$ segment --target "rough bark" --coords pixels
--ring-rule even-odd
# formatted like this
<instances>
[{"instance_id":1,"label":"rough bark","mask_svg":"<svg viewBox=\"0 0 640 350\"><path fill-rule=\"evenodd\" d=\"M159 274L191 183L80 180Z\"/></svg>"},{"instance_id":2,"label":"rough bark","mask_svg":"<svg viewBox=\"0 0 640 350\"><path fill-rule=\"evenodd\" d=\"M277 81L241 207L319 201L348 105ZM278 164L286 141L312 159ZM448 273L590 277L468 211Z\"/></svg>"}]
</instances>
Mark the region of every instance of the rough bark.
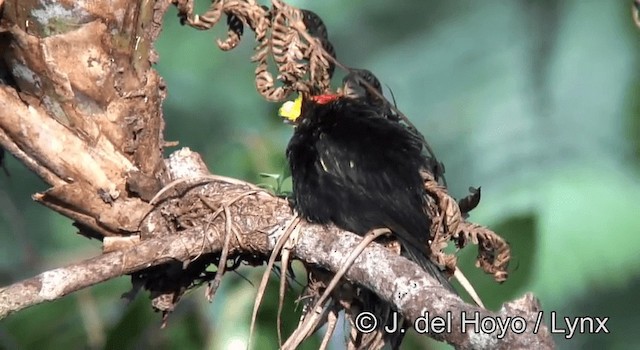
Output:
<instances>
[{"instance_id":1,"label":"rough bark","mask_svg":"<svg viewBox=\"0 0 640 350\"><path fill-rule=\"evenodd\" d=\"M135 232L141 216L149 207L142 199L151 197L160 187L164 172L162 158L162 137L163 123L161 104L165 94L161 77L151 68L155 55L151 46L159 32L162 15L168 3L164 2L95 1L89 2L62 1L53 3L33 1L8 1L3 4L0 41L2 53L4 84L0 85L0 137L2 145L53 187L34 198L39 202L76 220L83 226L83 233L98 238Z\"/></svg>"}]
</instances>

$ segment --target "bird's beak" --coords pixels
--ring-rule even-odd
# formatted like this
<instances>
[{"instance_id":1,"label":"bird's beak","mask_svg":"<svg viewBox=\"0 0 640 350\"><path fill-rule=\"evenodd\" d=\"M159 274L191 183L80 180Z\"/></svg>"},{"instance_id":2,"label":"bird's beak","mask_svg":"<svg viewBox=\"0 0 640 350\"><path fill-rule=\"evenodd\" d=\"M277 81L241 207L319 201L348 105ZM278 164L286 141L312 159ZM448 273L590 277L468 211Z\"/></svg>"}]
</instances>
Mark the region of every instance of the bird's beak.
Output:
<instances>
[{"instance_id":1,"label":"bird's beak","mask_svg":"<svg viewBox=\"0 0 640 350\"><path fill-rule=\"evenodd\" d=\"M301 114L302 110L301 111L302 103L302 95L300 95L293 101L288 101L283 104L280 108L278 112L279 116L283 119L285 123L291 124L295 124L299 118Z\"/></svg>"}]
</instances>

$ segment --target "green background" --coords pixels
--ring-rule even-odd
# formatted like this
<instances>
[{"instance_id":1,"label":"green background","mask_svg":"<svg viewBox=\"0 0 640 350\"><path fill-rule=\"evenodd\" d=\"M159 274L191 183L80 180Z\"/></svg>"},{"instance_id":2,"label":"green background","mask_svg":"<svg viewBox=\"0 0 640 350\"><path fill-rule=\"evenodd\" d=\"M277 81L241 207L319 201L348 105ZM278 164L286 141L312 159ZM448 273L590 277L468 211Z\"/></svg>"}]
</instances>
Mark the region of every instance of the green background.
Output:
<instances>
[{"instance_id":1,"label":"green background","mask_svg":"<svg viewBox=\"0 0 640 350\"><path fill-rule=\"evenodd\" d=\"M554 336L560 349L606 348L627 350L640 341L637 291L640 286L640 200L639 166L640 162L640 80L635 68L640 62L640 30L633 25L629 1L576 0L572 1L453 1L309 0L289 3L316 11L325 21L339 58L345 65L371 69L393 93L400 109L420 128L445 166L451 193L458 197L465 195L468 186L482 186L482 200L470 220L491 227L510 241L513 251L510 279L500 286L473 267L474 249L470 247L461 257L463 268L491 309L530 290L541 299L547 323L552 310L562 317L608 317L609 334L581 334L567 340L560 334ZM222 53L214 44L226 31L223 24L206 33L179 26L175 9L169 10L157 49L161 57L157 67L169 88L165 106L166 138L201 153L213 172L258 183L270 182L259 173L281 173L285 165L284 150L292 130L275 115L278 105L264 101L255 91L250 58L255 41L248 30L239 49ZM131 285L124 277L21 312L0 321L0 348L13 349L237 349L246 346L248 324L261 269L241 269L252 285L235 274L227 274L212 305L206 302L203 288L186 295L162 331L160 315L151 311L147 295L141 294L129 305L119 298ZM0 174L0 285L6 285L52 268L100 254L100 244L77 235L69 220L34 203L29 196L47 186L11 157L7 159L11 178ZM277 287L271 285L260 315L255 349L276 348L275 325ZM292 304L299 287L290 296L285 324L289 329L298 321ZM404 343L407 349L438 345L413 336ZM318 347L317 339L306 344L309 349ZM338 337L332 348L343 348ZM336 81L344 74L337 70Z\"/></svg>"}]
</instances>

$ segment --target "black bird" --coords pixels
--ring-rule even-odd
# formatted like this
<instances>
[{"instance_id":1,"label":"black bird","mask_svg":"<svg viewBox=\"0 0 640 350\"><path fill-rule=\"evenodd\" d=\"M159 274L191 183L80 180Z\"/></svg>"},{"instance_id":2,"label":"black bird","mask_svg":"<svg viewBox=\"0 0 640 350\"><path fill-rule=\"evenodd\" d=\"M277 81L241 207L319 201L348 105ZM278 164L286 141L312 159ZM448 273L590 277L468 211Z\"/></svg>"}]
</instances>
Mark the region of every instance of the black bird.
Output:
<instances>
[{"instance_id":1,"label":"black bird","mask_svg":"<svg viewBox=\"0 0 640 350\"><path fill-rule=\"evenodd\" d=\"M381 112L387 118L400 123L401 119L392 109L391 105L383 96L382 86L378 78L370 71L366 69L350 68L348 74L342 78L342 85L338 92L346 97L355 99L362 98L369 104L373 106Z\"/></svg>"},{"instance_id":2,"label":"black bird","mask_svg":"<svg viewBox=\"0 0 640 350\"><path fill-rule=\"evenodd\" d=\"M285 103L279 112L282 117L295 124L295 130L286 150L293 181L293 207L307 221L323 224L332 223L343 229L362 235L376 228L389 228L400 242L405 256L417 263L449 289L453 289L443 271L429 258L430 220L424 211L426 195L420 171L425 167L422 139L403 125L386 117L382 108L368 102L366 98L353 98L337 95L302 96L294 102Z\"/></svg>"},{"instance_id":3,"label":"black bird","mask_svg":"<svg viewBox=\"0 0 640 350\"><path fill-rule=\"evenodd\" d=\"M435 180L446 185L446 181L444 177L444 164L438 161L423 135L403 116L383 97L382 85L378 79L371 71L364 69L350 68L348 73L342 80L341 94L350 98L361 98L374 107L386 118L405 126L408 132L413 133L415 137L420 138L423 145L422 154L425 163L425 169L432 174Z\"/></svg>"}]
</instances>

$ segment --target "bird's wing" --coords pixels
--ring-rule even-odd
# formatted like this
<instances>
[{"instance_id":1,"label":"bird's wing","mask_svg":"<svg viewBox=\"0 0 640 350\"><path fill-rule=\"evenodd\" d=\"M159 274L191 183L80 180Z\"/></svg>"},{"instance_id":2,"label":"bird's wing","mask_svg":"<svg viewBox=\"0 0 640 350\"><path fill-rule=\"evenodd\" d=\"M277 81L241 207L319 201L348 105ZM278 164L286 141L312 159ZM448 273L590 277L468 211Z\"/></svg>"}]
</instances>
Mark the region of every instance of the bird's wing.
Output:
<instances>
[{"instance_id":1,"label":"bird's wing","mask_svg":"<svg viewBox=\"0 0 640 350\"><path fill-rule=\"evenodd\" d=\"M318 158L317 162L322 171L333 178L330 182L340 184L339 194L332 194L337 200L333 201L338 207L342 207L341 201L349 201L346 207L350 208L357 207L360 211L354 221L342 223L355 227L366 222L370 229L384 227L392 230L403 246L405 255L435 277L448 289L454 290L444 273L429 259L428 242L430 238L430 219L424 211L424 188L419 171L424 162L421 152L422 146L420 140L411 138L404 127L386 119L371 121L356 119L340 126L342 130L350 130L350 136L345 132L333 133L329 131L317 142ZM351 219L342 216L342 221ZM370 227L373 222L378 227Z\"/></svg>"},{"instance_id":2,"label":"bird's wing","mask_svg":"<svg viewBox=\"0 0 640 350\"><path fill-rule=\"evenodd\" d=\"M340 128L326 128L320 132L317 144L318 163L319 169L340 179L350 186L361 187L365 189L373 187L383 191L390 191L399 187L420 185L418 169L422 162L421 151L422 144L401 125L380 117L363 117L359 116L341 120Z\"/></svg>"},{"instance_id":3,"label":"bird's wing","mask_svg":"<svg viewBox=\"0 0 640 350\"><path fill-rule=\"evenodd\" d=\"M423 209L424 191L419 171L423 160L420 153L422 144L410 135L403 126L383 118L364 116L360 118L346 118L340 121L340 128L326 129L320 135L316 146L318 155L316 163L318 170L324 172L346 192L343 197L362 205L369 203L366 207L376 213L389 229L402 232L410 241L412 237L421 238L411 243L424 245L429 236L429 219L425 215Z\"/></svg>"},{"instance_id":4,"label":"bird's wing","mask_svg":"<svg viewBox=\"0 0 640 350\"><path fill-rule=\"evenodd\" d=\"M319 130L317 135L315 164L316 173L320 174L316 196L322 197L322 203L332 203L333 221L338 225L362 234L371 229L385 227L391 230L403 246L404 254L438 279L448 289L453 290L444 273L429 257L428 241L431 237L430 232L431 221L424 210L425 193L420 170L425 164L421 140L400 124L379 116L366 114L354 116L349 115L340 120L339 128L326 127Z\"/></svg>"}]
</instances>

